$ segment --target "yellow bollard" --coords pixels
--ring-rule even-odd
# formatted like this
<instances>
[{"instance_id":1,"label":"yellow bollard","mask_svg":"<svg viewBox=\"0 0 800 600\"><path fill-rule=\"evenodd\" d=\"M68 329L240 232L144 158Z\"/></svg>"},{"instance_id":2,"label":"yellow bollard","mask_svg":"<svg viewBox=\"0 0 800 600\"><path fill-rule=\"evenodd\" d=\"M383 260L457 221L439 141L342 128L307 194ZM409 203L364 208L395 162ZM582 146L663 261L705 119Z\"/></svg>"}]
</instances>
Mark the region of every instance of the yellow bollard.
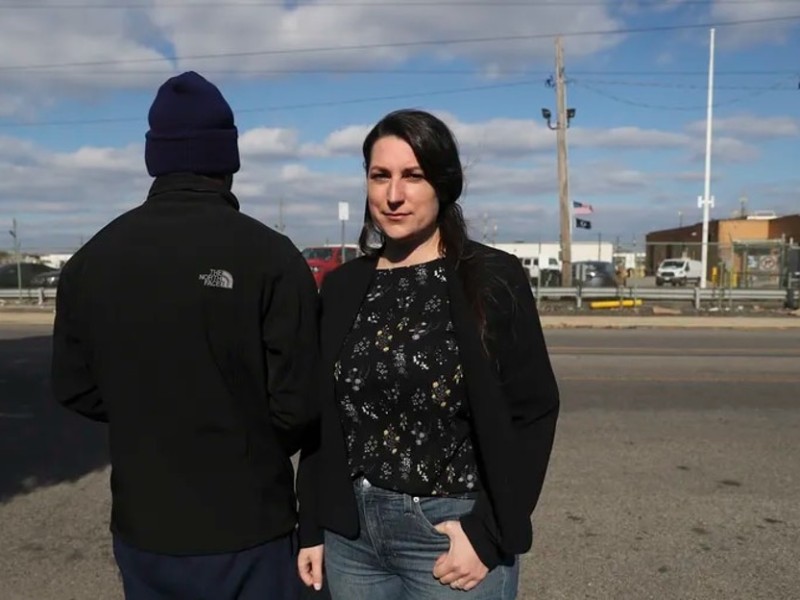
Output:
<instances>
[{"instance_id":1,"label":"yellow bollard","mask_svg":"<svg viewBox=\"0 0 800 600\"><path fill-rule=\"evenodd\" d=\"M717 285L718 277L718 268L716 267L712 267L711 280L712 284L715 286Z\"/></svg>"},{"instance_id":2,"label":"yellow bollard","mask_svg":"<svg viewBox=\"0 0 800 600\"><path fill-rule=\"evenodd\" d=\"M589 303L590 308L595 309L613 308L632 307L637 307L642 305L642 300L638 299L634 300L630 299L631 300L610 300L594 301Z\"/></svg>"}]
</instances>

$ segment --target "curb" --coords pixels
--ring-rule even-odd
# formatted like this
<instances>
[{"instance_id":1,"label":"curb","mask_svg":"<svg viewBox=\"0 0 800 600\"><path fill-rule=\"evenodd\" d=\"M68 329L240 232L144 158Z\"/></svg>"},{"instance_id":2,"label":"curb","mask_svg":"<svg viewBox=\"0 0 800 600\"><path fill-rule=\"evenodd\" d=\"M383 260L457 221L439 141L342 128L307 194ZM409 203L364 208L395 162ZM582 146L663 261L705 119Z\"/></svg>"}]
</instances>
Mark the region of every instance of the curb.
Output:
<instances>
[{"instance_id":1,"label":"curb","mask_svg":"<svg viewBox=\"0 0 800 600\"><path fill-rule=\"evenodd\" d=\"M590 317L570 317L540 316L543 329L725 329L748 330L787 330L800 329L800 318L790 316L784 317L701 317L658 316L650 317Z\"/></svg>"}]
</instances>

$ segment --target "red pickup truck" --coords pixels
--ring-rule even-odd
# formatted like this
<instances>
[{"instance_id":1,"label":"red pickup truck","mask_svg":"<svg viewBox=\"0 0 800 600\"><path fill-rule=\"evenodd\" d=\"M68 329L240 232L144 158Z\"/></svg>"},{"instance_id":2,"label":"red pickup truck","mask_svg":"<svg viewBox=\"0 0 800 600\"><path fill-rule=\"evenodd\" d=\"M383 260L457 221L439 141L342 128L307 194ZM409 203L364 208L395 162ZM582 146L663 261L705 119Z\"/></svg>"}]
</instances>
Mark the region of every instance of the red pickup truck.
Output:
<instances>
[{"instance_id":1,"label":"red pickup truck","mask_svg":"<svg viewBox=\"0 0 800 600\"><path fill-rule=\"evenodd\" d=\"M359 253L358 247L354 245L345 245L344 248L338 245L336 246L319 246L307 247L302 250L302 254L306 260L312 272L318 287L320 287L326 275L342 264L357 257ZM341 254L344 249L344 255Z\"/></svg>"}]
</instances>

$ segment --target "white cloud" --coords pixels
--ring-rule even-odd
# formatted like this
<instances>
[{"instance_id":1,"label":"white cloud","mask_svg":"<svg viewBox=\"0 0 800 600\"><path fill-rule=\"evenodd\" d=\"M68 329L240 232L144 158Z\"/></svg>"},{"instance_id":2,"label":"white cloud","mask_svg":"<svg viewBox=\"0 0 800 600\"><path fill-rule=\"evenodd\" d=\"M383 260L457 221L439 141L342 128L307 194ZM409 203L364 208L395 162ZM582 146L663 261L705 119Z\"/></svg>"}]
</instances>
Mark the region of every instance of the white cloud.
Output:
<instances>
[{"instance_id":1,"label":"white cloud","mask_svg":"<svg viewBox=\"0 0 800 600\"><path fill-rule=\"evenodd\" d=\"M153 89L170 74L193 68L215 80L269 77L269 72L302 69L392 68L414 57L427 56L446 64L456 59L467 59L492 76L553 57L553 38L534 36L576 31L613 29L622 25L603 4L567 7L506 4L501 0L493 4L459 6L457 19L453 7L439 4L407 6L377 2L336 6L325 2L306 2L292 7L225 0L201 8L168 0L152 0L136 8L2 8L9 0L0 0L0 51L4 84L0 96L0 116L33 117L37 109L62 99L78 97L89 103L99 100L98 91L126 89ZM618 44L622 37L598 35L569 38L565 53L572 59L592 54ZM497 40L477 43L446 44L442 41L493 38ZM111 7L116 0L100 0ZM181 57L174 65L171 56Z\"/></svg>"},{"instance_id":2,"label":"white cloud","mask_svg":"<svg viewBox=\"0 0 800 600\"><path fill-rule=\"evenodd\" d=\"M257 157L282 158L293 158L297 156L300 148L296 131L283 128L270 128L262 127L245 131L239 138L240 153Z\"/></svg>"},{"instance_id":3,"label":"white cloud","mask_svg":"<svg viewBox=\"0 0 800 600\"><path fill-rule=\"evenodd\" d=\"M715 20L724 21L734 21L782 18L796 16L798 12L796 3L780 0L760 0L752 2L732 2L724 0L715 0L712 10L712 16ZM770 42L776 44L783 44L788 38L790 29L798 24L798 19L767 23L758 23L721 29L716 32L717 43L724 47L741 47L760 42Z\"/></svg>"},{"instance_id":4,"label":"white cloud","mask_svg":"<svg viewBox=\"0 0 800 600\"><path fill-rule=\"evenodd\" d=\"M683 134L657 130L650 130L637 127L619 127L604 130L575 128L570 133L570 144L578 147L601 148L637 149L644 148L675 148L686 147L691 141L689 137Z\"/></svg>"},{"instance_id":5,"label":"white cloud","mask_svg":"<svg viewBox=\"0 0 800 600\"><path fill-rule=\"evenodd\" d=\"M718 118L713 121L713 132L753 140L792 137L800 136L800 124L797 119L787 116L770 116L760 117L752 115L744 114L740 115L722 118ZM706 121L695 121L688 126L687 130L695 134L705 134L706 128Z\"/></svg>"},{"instance_id":6,"label":"white cloud","mask_svg":"<svg viewBox=\"0 0 800 600\"><path fill-rule=\"evenodd\" d=\"M735 138L724 136L714 136L712 143L711 157L712 165L723 163L746 163L757 160L761 155L761 150L757 147ZM701 164L705 161L706 146L704 138L695 141L693 145L693 150L690 160Z\"/></svg>"},{"instance_id":7,"label":"white cloud","mask_svg":"<svg viewBox=\"0 0 800 600\"><path fill-rule=\"evenodd\" d=\"M117 148L85 145L73 151L54 151L33 142L0 135L0 214L19 219L28 248L45 245L68 250L120 213L144 201L151 180L145 172L142 143ZM317 140L303 138L295 129L260 127L241 132L242 171L235 177L234 190L242 203L242 210L273 226L279 223L281 202L286 232L300 245L338 239L337 202L349 201L352 218L347 231L356 235L364 200L365 186L359 149L368 126L355 124L342 127ZM489 213L506 235L517 237L538 229L546 233L557 224L557 188L553 132L532 120L494 119L482 122L466 122L452 114L445 117L460 137L466 164L467 187L463 205L467 215L477 229L483 228L483 214ZM653 217L646 208L671 196L694 199L697 191L684 192L702 179L704 136L625 127L606 130L574 130L571 145L606 151L600 161L594 152L572 158L570 169L572 197L600 203L612 197L619 204L633 207L624 219L642 218L648 224ZM716 165L728 161L754 160L760 148L723 134L714 142L714 180L726 173ZM672 173L668 165L646 170L639 166L641 157L663 157L662 150L694 151L692 168L678 162L680 169ZM639 149L648 154L612 152L626 148ZM787 186L780 197L790 199L793 187ZM606 209L598 218L598 227L609 213ZM721 199L725 192L715 185L715 192ZM607 227L618 226L608 220Z\"/></svg>"}]
</instances>

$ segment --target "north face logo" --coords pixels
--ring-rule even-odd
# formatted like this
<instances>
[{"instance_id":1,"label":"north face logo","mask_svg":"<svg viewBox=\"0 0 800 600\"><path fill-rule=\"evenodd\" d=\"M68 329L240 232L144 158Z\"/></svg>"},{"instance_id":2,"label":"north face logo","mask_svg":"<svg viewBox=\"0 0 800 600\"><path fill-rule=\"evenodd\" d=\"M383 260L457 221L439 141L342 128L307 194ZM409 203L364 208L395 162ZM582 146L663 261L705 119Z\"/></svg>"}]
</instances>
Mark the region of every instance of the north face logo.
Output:
<instances>
[{"instance_id":1,"label":"north face logo","mask_svg":"<svg viewBox=\"0 0 800 600\"><path fill-rule=\"evenodd\" d=\"M208 287L212 287L229 289L233 289L234 280L231 274L225 270L213 269L207 274L203 274L199 275L199 279L203 281L204 285Z\"/></svg>"}]
</instances>

